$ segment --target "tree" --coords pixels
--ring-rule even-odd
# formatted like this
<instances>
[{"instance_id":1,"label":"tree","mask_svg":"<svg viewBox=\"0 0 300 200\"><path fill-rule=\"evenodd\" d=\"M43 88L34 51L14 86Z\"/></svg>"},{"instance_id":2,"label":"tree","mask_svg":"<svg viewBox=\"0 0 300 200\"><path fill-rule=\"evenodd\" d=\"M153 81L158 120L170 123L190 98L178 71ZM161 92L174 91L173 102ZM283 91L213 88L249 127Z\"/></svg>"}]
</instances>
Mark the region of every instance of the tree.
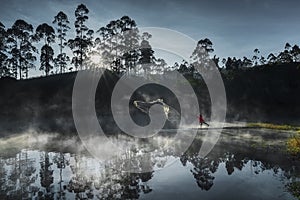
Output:
<instances>
[{"instance_id":1,"label":"tree","mask_svg":"<svg viewBox=\"0 0 300 200\"><path fill-rule=\"evenodd\" d=\"M264 56L261 56L259 60L261 65L264 65L266 62L266 60Z\"/></svg>"},{"instance_id":2,"label":"tree","mask_svg":"<svg viewBox=\"0 0 300 200\"><path fill-rule=\"evenodd\" d=\"M6 38L7 34L5 28L5 27L0 21L0 77L7 76L8 76L10 75L10 71L5 62L7 58L6 51Z\"/></svg>"},{"instance_id":3,"label":"tree","mask_svg":"<svg viewBox=\"0 0 300 200\"><path fill-rule=\"evenodd\" d=\"M188 61L187 63L184 59L181 64L179 66L178 72L179 72L183 74L188 74L190 72L188 66Z\"/></svg>"},{"instance_id":4,"label":"tree","mask_svg":"<svg viewBox=\"0 0 300 200\"><path fill-rule=\"evenodd\" d=\"M109 40L108 40L110 48L110 53L113 54L109 57L112 58L112 62L110 63L111 67L111 69L119 74L120 74L124 66L122 64L120 56L121 56L124 49L124 47L121 41L122 39L122 32L123 32L122 28L122 24L121 20L117 19L119 20L112 20L106 27L110 36Z\"/></svg>"},{"instance_id":5,"label":"tree","mask_svg":"<svg viewBox=\"0 0 300 200\"><path fill-rule=\"evenodd\" d=\"M226 70L230 70L233 69L233 62L231 58L229 57L228 57L226 62L225 65Z\"/></svg>"},{"instance_id":6,"label":"tree","mask_svg":"<svg viewBox=\"0 0 300 200\"><path fill-rule=\"evenodd\" d=\"M48 45L54 42L55 42L55 32L52 26L51 26L46 23L42 23L44 24L40 24L36 29L35 38L37 41L44 40L44 44L48 44Z\"/></svg>"},{"instance_id":7,"label":"tree","mask_svg":"<svg viewBox=\"0 0 300 200\"><path fill-rule=\"evenodd\" d=\"M226 58L223 58L222 61L223 67L221 68L225 68L226 66L225 65L227 61Z\"/></svg>"},{"instance_id":8,"label":"tree","mask_svg":"<svg viewBox=\"0 0 300 200\"><path fill-rule=\"evenodd\" d=\"M285 50L290 51L291 49L291 45L288 43L286 43L285 46Z\"/></svg>"},{"instance_id":9,"label":"tree","mask_svg":"<svg viewBox=\"0 0 300 200\"><path fill-rule=\"evenodd\" d=\"M138 61L144 71L144 74L147 74L151 68L151 66L154 66L155 62L156 58L155 60L154 52L148 40L149 39L153 36L145 31L142 35L142 40L140 46L140 54L139 61Z\"/></svg>"},{"instance_id":10,"label":"tree","mask_svg":"<svg viewBox=\"0 0 300 200\"><path fill-rule=\"evenodd\" d=\"M95 39L96 47L97 50L102 57L103 60L102 61L105 66L111 66L112 62L113 62L113 58L111 41L111 32L107 27L102 27L98 30L97 31L98 34L99 32L100 38L99 37Z\"/></svg>"},{"instance_id":11,"label":"tree","mask_svg":"<svg viewBox=\"0 0 300 200\"><path fill-rule=\"evenodd\" d=\"M275 64L277 61L277 57L272 53L270 53L267 58L268 62L268 64Z\"/></svg>"},{"instance_id":12,"label":"tree","mask_svg":"<svg viewBox=\"0 0 300 200\"><path fill-rule=\"evenodd\" d=\"M124 16L120 18L120 24L122 32L121 42L121 46L123 49L122 53L122 57L124 61L124 67L127 72L134 70L135 73L136 71L136 66L139 58L139 51L138 53L139 45L139 41L141 37L135 21L129 17L128 16Z\"/></svg>"},{"instance_id":13,"label":"tree","mask_svg":"<svg viewBox=\"0 0 300 200\"><path fill-rule=\"evenodd\" d=\"M243 65L243 63L241 59L236 59L234 56L234 68L236 69L240 69Z\"/></svg>"},{"instance_id":14,"label":"tree","mask_svg":"<svg viewBox=\"0 0 300 200\"><path fill-rule=\"evenodd\" d=\"M291 50L291 52L292 58L294 62L300 62L300 49L298 45L294 45Z\"/></svg>"},{"instance_id":15,"label":"tree","mask_svg":"<svg viewBox=\"0 0 300 200\"><path fill-rule=\"evenodd\" d=\"M53 59L54 53L54 51L50 45L51 43L55 42L55 33L54 28L45 23L43 23L36 28L35 40L37 41L44 40L44 44L41 49L40 64L40 69L41 71L45 71L46 76L48 76L50 72L53 68L53 65L50 63L53 63L54 57Z\"/></svg>"},{"instance_id":16,"label":"tree","mask_svg":"<svg viewBox=\"0 0 300 200\"><path fill-rule=\"evenodd\" d=\"M214 50L212 47L213 44L212 43L208 38L204 38L206 39L199 40L196 47L191 56L192 64L192 65L200 67L200 69L206 70L210 68L212 63L209 57L209 54L213 52Z\"/></svg>"},{"instance_id":17,"label":"tree","mask_svg":"<svg viewBox=\"0 0 300 200\"><path fill-rule=\"evenodd\" d=\"M220 58L215 55L214 56L212 59L212 60L215 64L217 68L220 68L219 64Z\"/></svg>"},{"instance_id":18,"label":"tree","mask_svg":"<svg viewBox=\"0 0 300 200\"><path fill-rule=\"evenodd\" d=\"M179 70L179 65L176 61L172 67L171 66L171 71Z\"/></svg>"},{"instance_id":19,"label":"tree","mask_svg":"<svg viewBox=\"0 0 300 200\"><path fill-rule=\"evenodd\" d=\"M55 59L55 63L60 70L60 73L62 73L65 69L67 65L67 62L70 60L66 53L63 53L63 50L66 45L66 36L67 32L70 28L69 25L69 21L67 15L61 11L54 17L53 25L54 24L56 24L57 36L57 37L59 40L59 46L60 52Z\"/></svg>"},{"instance_id":20,"label":"tree","mask_svg":"<svg viewBox=\"0 0 300 200\"><path fill-rule=\"evenodd\" d=\"M288 50L284 50L283 52L280 52L277 58L278 62L281 63L291 63L293 61L292 56Z\"/></svg>"},{"instance_id":21,"label":"tree","mask_svg":"<svg viewBox=\"0 0 300 200\"><path fill-rule=\"evenodd\" d=\"M102 59L103 64L110 67L114 71L118 73L122 73L124 72L128 73L132 70L137 71L136 65L139 60L139 44L141 36L139 35L139 31L134 20L127 16L124 16L119 19L110 21L106 26L100 28L97 32L101 36L95 39L96 44L96 48L98 52Z\"/></svg>"},{"instance_id":22,"label":"tree","mask_svg":"<svg viewBox=\"0 0 300 200\"><path fill-rule=\"evenodd\" d=\"M120 23L122 31L123 32L130 30L131 30L137 26L135 20L133 20L128 16L124 16L120 18Z\"/></svg>"},{"instance_id":23,"label":"tree","mask_svg":"<svg viewBox=\"0 0 300 200\"><path fill-rule=\"evenodd\" d=\"M47 77L53 68L53 65L51 65L51 62L53 62L54 51L53 50L50 46L46 44L47 45L44 45L41 49L40 66L40 70L45 72L45 73Z\"/></svg>"},{"instance_id":24,"label":"tree","mask_svg":"<svg viewBox=\"0 0 300 200\"><path fill-rule=\"evenodd\" d=\"M243 62L242 60L243 64L241 64L245 67L249 67L252 66L253 63L252 63L251 59L250 59L245 56L243 58Z\"/></svg>"},{"instance_id":25,"label":"tree","mask_svg":"<svg viewBox=\"0 0 300 200\"><path fill-rule=\"evenodd\" d=\"M159 58L155 60L155 73L161 74L163 73L165 68L167 65L167 64L164 59L160 58Z\"/></svg>"},{"instance_id":26,"label":"tree","mask_svg":"<svg viewBox=\"0 0 300 200\"><path fill-rule=\"evenodd\" d=\"M257 49L254 49L254 55L252 59L254 63L254 66L257 66L258 64L259 56L260 52L259 49L255 48Z\"/></svg>"},{"instance_id":27,"label":"tree","mask_svg":"<svg viewBox=\"0 0 300 200\"><path fill-rule=\"evenodd\" d=\"M293 59L291 45L288 43L286 43L284 49L284 51L280 52L277 58L278 62L281 63L289 63L293 62Z\"/></svg>"},{"instance_id":28,"label":"tree","mask_svg":"<svg viewBox=\"0 0 300 200\"><path fill-rule=\"evenodd\" d=\"M87 53L88 49L92 44L92 42L87 35L87 34L89 30L87 26L85 24L88 19L88 15L89 11L87 7L83 4L80 4L75 11L75 15L76 19L74 24L75 26L76 31L76 35L75 39L72 39L68 40L68 45L71 49L73 52L74 57L72 59L71 63L74 64L74 65L77 70L79 66L81 70L82 68L83 70L83 62L87 57Z\"/></svg>"},{"instance_id":29,"label":"tree","mask_svg":"<svg viewBox=\"0 0 300 200\"><path fill-rule=\"evenodd\" d=\"M37 50L32 44L33 34L32 36L33 29L32 25L24 21L19 19L14 23L12 27L7 30L7 45L9 57L8 60L8 65L12 67L12 70L15 77L17 77L17 70L19 70L19 78L22 79L22 74L23 70L25 72L25 76L28 77L28 72L30 68L34 68L35 67L33 63L36 59L35 55L33 54L37 52Z\"/></svg>"},{"instance_id":30,"label":"tree","mask_svg":"<svg viewBox=\"0 0 300 200\"><path fill-rule=\"evenodd\" d=\"M120 19L116 19L118 20L113 20L109 22L106 26L107 27L103 27L98 30L99 31L101 35L105 35L106 39L103 44L102 49L104 55L103 58L105 59L104 62L107 66L108 64L112 70L118 73L122 71L124 66L122 65L121 58L126 52L124 44L122 43L123 35L124 31L126 31L124 23L125 23L123 19L123 21ZM123 57L129 59L130 55L126 55Z\"/></svg>"}]
</instances>

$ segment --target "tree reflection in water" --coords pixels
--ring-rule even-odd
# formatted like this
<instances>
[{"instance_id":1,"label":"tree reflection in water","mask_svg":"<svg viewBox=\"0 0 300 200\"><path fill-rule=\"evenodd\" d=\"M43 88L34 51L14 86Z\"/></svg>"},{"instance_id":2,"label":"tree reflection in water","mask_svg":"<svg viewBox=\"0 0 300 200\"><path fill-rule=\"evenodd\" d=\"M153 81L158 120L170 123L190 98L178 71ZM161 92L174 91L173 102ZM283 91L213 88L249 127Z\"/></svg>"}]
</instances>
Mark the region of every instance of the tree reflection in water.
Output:
<instances>
[{"instance_id":1,"label":"tree reflection in water","mask_svg":"<svg viewBox=\"0 0 300 200\"><path fill-rule=\"evenodd\" d=\"M260 174L266 170L272 170L274 174L286 181L291 181L298 180L299 172L299 168L298 161L294 161L277 150L271 151L268 149L254 149L250 144L244 143L227 143L222 138L213 151L205 158L200 157L198 153L202 143L201 138L196 138L188 150L183 155L178 155L179 151L175 148L166 151L163 149L159 150L169 138L162 136L148 145L143 141L140 146L133 147L131 152L127 152L122 158L126 158L126 162L120 158L112 160L108 162L99 162L88 154L81 152L76 152L63 149L57 147L58 151L46 149L22 148L8 154L4 152L0 152L0 199L76 199L137 199L149 193L153 193L153 182L149 181L158 174L154 172L156 168L163 167L166 163L167 158L171 157L180 161L183 166L189 169L199 188L204 191L210 190L214 185L221 167L225 169L226 176L231 176L239 171L245 170L250 170L253 175ZM158 148L154 153L145 158L147 162L141 163L148 167L150 172L140 173L136 173L122 172L121 168L128 160L133 159L132 154L147 149L152 150Z\"/></svg>"}]
</instances>

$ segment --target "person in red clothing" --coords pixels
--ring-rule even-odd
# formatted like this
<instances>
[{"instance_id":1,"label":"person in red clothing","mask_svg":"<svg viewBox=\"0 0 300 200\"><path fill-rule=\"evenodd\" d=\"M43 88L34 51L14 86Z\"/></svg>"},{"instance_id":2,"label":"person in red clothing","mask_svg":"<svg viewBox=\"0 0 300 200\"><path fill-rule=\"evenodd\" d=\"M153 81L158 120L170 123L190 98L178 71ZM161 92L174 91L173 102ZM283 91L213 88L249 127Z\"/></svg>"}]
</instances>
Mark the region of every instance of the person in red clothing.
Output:
<instances>
[{"instance_id":1,"label":"person in red clothing","mask_svg":"<svg viewBox=\"0 0 300 200\"><path fill-rule=\"evenodd\" d=\"M204 124L208 126L209 126L209 124L205 122L201 114L200 114L199 118L198 116L200 126L202 127L202 124Z\"/></svg>"}]
</instances>

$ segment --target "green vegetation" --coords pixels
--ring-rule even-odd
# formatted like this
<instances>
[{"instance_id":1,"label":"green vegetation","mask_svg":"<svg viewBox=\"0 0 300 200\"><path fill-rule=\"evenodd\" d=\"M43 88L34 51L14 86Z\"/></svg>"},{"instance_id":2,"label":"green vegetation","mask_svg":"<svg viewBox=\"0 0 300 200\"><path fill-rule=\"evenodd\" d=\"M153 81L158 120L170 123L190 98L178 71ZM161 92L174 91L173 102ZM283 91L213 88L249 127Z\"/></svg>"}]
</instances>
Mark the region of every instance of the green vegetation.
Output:
<instances>
[{"instance_id":1,"label":"green vegetation","mask_svg":"<svg viewBox=\"0 0 300 200\"><path fill-rule=\"evenodd\" d=\"M300 133L295 134L293 137L292 137L287 140L287 151L293 155L298 156L296 155L300 156Z\"/></svg>"},{"instance_id":2,"label":"green vegetation","mask_svg":"<svg viewBox=\"0 0 300 200\"><path fill-rule=\"evenodd\" d=\"M298 181L294 182L293 182L287 185L287 187L288 191L298 199L300 200L300 182Z\"/></svg>"},{"instance_id":3,"label":"green vegetation","mask_svg":"<svg viewBox=\"0 0 300 200\"><path fill-rule=\"evenodd\" d=\"M258 127L271 129L282 130L287 130L296 131L293 135L293 136L288 139L286 143L287 149L287 151L292 155L297 156L299 155L300 157L300 127L298 126L285 125L281 125L265 123L250 123L246 125L249 127Z\"/></svg>"},{"instance_id":4,"label":"green vegetation","mask_svg":"<svg viewBox=\"0 0 300 200\"><path fill-rule=\"evenodd\" d=\"M248 123L247 126L250 127L255 127L266 128L270 129L283 130L290 130L300 132L300 128L299 126L285 125L272 124L268 123Z\"/></svg>"}]
</instances>

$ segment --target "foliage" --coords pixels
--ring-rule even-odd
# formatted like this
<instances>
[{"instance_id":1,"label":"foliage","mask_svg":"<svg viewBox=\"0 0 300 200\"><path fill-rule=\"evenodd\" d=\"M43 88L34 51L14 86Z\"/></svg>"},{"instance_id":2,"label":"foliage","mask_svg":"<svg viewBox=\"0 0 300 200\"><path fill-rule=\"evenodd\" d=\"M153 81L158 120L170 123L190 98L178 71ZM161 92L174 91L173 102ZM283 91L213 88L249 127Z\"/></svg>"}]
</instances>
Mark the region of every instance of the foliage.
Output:
<instances>
[{"instance_id":1,"label":"foliage","mask_svg":"<svg viewBox=\"0 0 300 200\"><path fill-rule=\"evenodd\" d=\"M89 50L89 46L90 48L93 44L93 40L92 42L94 31L89 29L86 25L86 23L88 19L88 15L89 11L87 7L83 4L80 4L75 11L75 15L76 19L74 23L74 24L76 31L76 37L73 39L69 39L67 44L73 52L74 57L72 59L71 63L74 64L74 65L77 70L79 66L82 71L83 67L83 63L86 58L87 60L87 54Z\"/></svg>"},{"instance_id":2,"label":"foliage","mask_svg":"<svg viewBox=\"0 0 300 200\"><path fill-rule=\"evenodd\" d=\"M39 41L43 39L44 40L44 44L48 44L49 45L51 43L55 42L55 32L53 28L49 25L45 23L42 24L41 24L36 28L36 32L34 38L37 41Z\"/></svg>"},{"instance_id":3,"label":"foliage","mask_svg":"<svg viewBox=\"0 0 300 200\"><path fill-rule=\"evenodd\" d=\"M288 125L280 125L276 124L264 123L248 123L247 126L250 127L258 127L271 129L284 130L300 130L300 127L296 126Z\"/></svg>"},{"instance_id":4,"label":"foliage","mask_svg":"<svg viewBox=\"0 0 300 200\"><path fill-rule=\"evenodd\" d=\"M287 151L293 155L300 155L300 127L298 126L285 125L281 125L265 123L248 123L247 126L250 127L258 127L271 129L282 130L287 130L296 131L295 135L287 140L286 144L287 146Z\"/></svg>"},{"instance_id":5,"label":"foliage","mask_svg":"<svg viewBox=\"0 0 300 200\"><path fill-rule=\"evenodd\" d=\"M40 65L40 69L41 71L45 71L46 76L48 76L51 70L53 69L53 65L50 63L53 62L54 51L53 50L50 46L46 44L46 45L43 46L41 50Z\"/></svg>"},{"instance_id":6,"label":"foliage","mask_svg":"<svg viewBox=\"0 0 300 200\"><path fill-rule=\"evenodd\" d=\"M287 185L287 187L288 191L294 196L298 199L300 200L300 182L298 181L290 183Z\"/></svg>"},{"instance_id":7,"label":"foliage","mask_svg":"<svg viewBox=\"0 0 300 200\"><path fill-rule=\"evenodd\" d=\"M59 44L60 52L54 60L56 67L60 69L60 73L61 73L65 70L67 66L67 62L70 60L66 53L63 52L63 49L66 45L66 34L69 29L70 29L69 24L70 23L66 14L61 11L54 17L54 21L52 23L57 25L57 29L56 27L57 33L57 37L59 41Z\"/></svg>"},{"instance_id":8,"label":"foliage","mask_svg":"<svg viewBox=\"0 0 300 200\"><path fill-rule=\"evenodd\" d=\"M55 42L55 32L53 28L49 25L45 23L43 23L36 28L35 40L37 41L44 40L44 44L41 48L40 63L40 68L38 68L42 71L45 71L46 76L48 76L53 67L54 66L50 63L53 63L54 57L53 59L54 53L54 51L50 45L51 43Z\"/></svg>"},{"instance_id":9,"label":"foliage","mask_svg":"<svg viewBox=\"0 0 300 200\"><path fill-rule=\"evenodd\" d=\"M7 58L6 51L6 32L5 27L0 21L0 77L6 76L10 74L9 67L8 69L5 62Z\"/></svg>"},{"instance_id":10,"label":"foliage","mask_svg":"<svg viewBox=\"0 0 300 200\"><path fill-rule=\"evenodd\" d=\"M110 21L106 26L100 28L97 32L101 37L96 38L96 48L102 58L103 64L110 67L113 71L117 73L128 72L132 70L136 70L135 68L139 59L140 54L139 51L139 41L141 37L137 28L136 22L128 16L124 16L119 19Z\"/></svg>"},{"instance_id":11,"label":"foliage","mask_svg":"<svg viewBox=\"0 0 300 200\"><path fill-rule=\"evenodd\" d=\"M21 72L25 72L26 79L28 76L28 70L35 67L33 63L36 59L36 58L33 53L37 52L37 49L31 44L33 36L32 34L33 30L33 25L29 24L23 20L19 19L20 20L16 20L12 27L7 30L7 47L9 56L7 59L8 64L11 68L14 77L17 77L17 70L19 70L19 78L22 79L23 77Z\"/></svg>"},{"instance_id":12,"label":"foliage","mask_svg":"<svg viewBox=\"0 0 300 200\"><path fill-rule=\"evenodd\" d=\"M161 58L157 58L149 40L152 34L146 33L140 33L135 21L128 16L124 16L118 19L110 21L108 24L100 28L97 32L100 36L94 38L94 30L88 29L87 24L89 9L83 4L79 4L75 11L75 19L74 26L76 34L74 38L67 37L67 32L70 30L68 17L65 13L61 11L54 17L53 24L55 24L56 34L52 27L45 23L40 24L36 29L36 33L32 35L33 26L21 19L17 20L11 28L5 29L5 27L0 21L0 77L9 76L17 78L19 71L19 78L28 77L29 70L35 67L37 48L31 43L34 41L38 42L44 39L44 46L40 61L40 69L46 70L45 65L52 66L46 68L51 70L45 73L48 76L54 65L60 73L65 72L67 68L72 69L72 67L68 66L70 59L68 53L62 50L67 46L70 48L73 54L71 61L76 70L83 70L83 66L90 67L104 67L109 68L118 74L137 73L143 72L153 74L162 74L166 72L177 70L184 75L189 75L197 79L201 79L200 73L211 68L210 66L216 66L228 75L227 79L231 79L235 72L242 73L245 69L259 66L261 68L290 63L296 64L300 62L300 49L298 45L285 44L284 49L280 52L271 53L265 58L257 47L254 49L252 58L244 56L240 58L236 57L220 58L215 55L211 55L214 51L213 46L213 42L207 38L199 40L196 47L190 57L190 61L185 61L180 64L176 63L169 65ZM52 49L51 44L55 42L56 37L58 40L59 52L57 53ZM199 73L195 68L200 69ZM96 57L100 59L92 59Z\"/></svg>"},{"instance_id":13,"label":"foliage","mask_svg":"<svg viewBox=\"0 0 300 200\"><path fill-rule=\"evenodd\" d=\"M293 155L298 156L296 155L300 155L300 133L298 133L296 134L292 137L287 140L287 151Z\"/></svg>"}]
</instances>

